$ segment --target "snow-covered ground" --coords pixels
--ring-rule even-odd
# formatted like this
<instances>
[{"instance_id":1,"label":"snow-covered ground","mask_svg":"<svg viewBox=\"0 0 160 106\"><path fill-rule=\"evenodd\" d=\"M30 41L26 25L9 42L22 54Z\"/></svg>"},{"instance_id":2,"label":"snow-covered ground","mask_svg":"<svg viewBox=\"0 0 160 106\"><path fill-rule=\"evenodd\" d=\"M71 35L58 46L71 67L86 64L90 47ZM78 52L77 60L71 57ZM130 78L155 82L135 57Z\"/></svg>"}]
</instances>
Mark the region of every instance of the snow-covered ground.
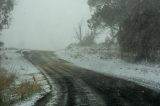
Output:
<instances>
[{"instance_id":1,"label":"snow-covered ground","mask_svg":"<svg viewBox=\"0 0 160 106\"><path fill-rule=\"evenodd\" d=\"M56 52L57 55L61 58L81 67L85 68L101 73L108 75L114 76L132 81L133 81L147 87L149 87L153 89L157 89L160 90L160 65L156 64L142 63L136 64L132 63L128 63L118 58L112 57L112 56L115 55L111 53L113 52L107 53L107 50L103 49L101 53L101 51L99 48L81 47L72 47L72 48L59 51ZM105 53L108 54L113 55L111 56L107 55L105 56L109 56L102 59L103 58L101 58Z\"/></svg>"},{"instance_id":2,"label":"snow-covered ground","mask_svg":"<svg viewBox=\"0 0 160 106\"><path fill-rule=\"evenodd\" d=\"M22 54L17 52L18 51L12 50L3 50L5 51L1 51L3 55L2 63L2 67L8 71L8 72L13 73L16 75L15 84L16 86L17 84L17 86L23 82L28 81L34 82L36 80L41 86L41 90L42 88L41 92L37 93L23 101L21 101L15 104L14 106L30 106L34 105L35 102L41 98L46 94L49 92L50 92L50 86L49 86L47 81L46 79L40 70L39 70L27 60L24 58Z\"/></svg>"}]
</instances>

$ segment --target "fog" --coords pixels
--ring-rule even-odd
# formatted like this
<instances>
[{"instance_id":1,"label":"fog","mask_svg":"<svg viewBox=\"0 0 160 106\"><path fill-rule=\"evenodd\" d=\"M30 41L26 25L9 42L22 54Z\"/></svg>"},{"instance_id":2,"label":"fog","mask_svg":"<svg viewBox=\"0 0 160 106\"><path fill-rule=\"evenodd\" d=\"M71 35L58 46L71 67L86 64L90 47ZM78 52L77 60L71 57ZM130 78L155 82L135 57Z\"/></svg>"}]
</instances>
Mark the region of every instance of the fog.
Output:
<instances>
[{"instance_id":1,"label":"fog","mask_svg":"<svg viewBox=\"0 0 160 106\"><path fill-rule=\"evenodd\" d=\"M6 47L28 48L35 49L40 49L57 50L65 48L69 43L74 42L76 41L73 36L75 35L74 31L74 27L76 27L78 23L82 20L86 21L90 16L90 13L89 8L87 4L87 0L17 0L14 10L12 13L12 20L9 29L4 30L2 34L1 38L4 42Z\"/></svg>"}]
</instances>

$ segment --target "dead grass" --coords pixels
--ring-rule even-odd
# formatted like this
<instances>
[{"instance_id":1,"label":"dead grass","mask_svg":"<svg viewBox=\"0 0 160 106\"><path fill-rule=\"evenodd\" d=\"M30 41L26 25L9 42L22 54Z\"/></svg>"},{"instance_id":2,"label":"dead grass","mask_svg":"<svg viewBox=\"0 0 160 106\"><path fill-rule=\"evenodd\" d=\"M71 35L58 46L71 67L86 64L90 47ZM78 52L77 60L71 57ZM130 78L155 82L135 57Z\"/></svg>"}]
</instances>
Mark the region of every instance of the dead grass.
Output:
<instances>
[{"instance_id":1,"label":"dead grass","mask_svg":"<svg viewBox=\"0 0 160 106\"><path fill-rule=\"evenodd\" d=\"M39 92L41 90L40 83L39 85L33 76L33 80L35 81L31 82L32 81L26 81L20 84L19 87L17 87L16 91L21 100L22 100L34 94L35 93Z\"/></svg>"},{"instance_id":2,"label":"dead grass","mask_svg":"<svg viewBox=\"0 0 160 106\"><path fill-rule=\"evenodd\" d=\"M1 105L6 106L8 103L13 102L14 102L14 98L12 102L12 99L10 97L13 95L17 96L15 98L15 100L22 100L27 98L35 93L38 93L41 89L41 85L37 83L36 78L33 76L32 80L34 81L25 81L21 83L21 84L17 86L18 85L14 85L15 78L16 78L15 74L9 73L5 70L3 68L3 72L2 69L0 69L0 106L3 106Z\"/></svg>"},{"instance_id":3,"label":"dead grass","mask_svg":"<svg viewBox=\"0 0 160 106\"><path fill-rule=\"evenodd\" d=\"M9 88L12 83L13 83L15 79L15 75L7 72L6 70L2 69L0 71L0 103L4 102L3 92L4 90Z\"/></svg>"}]
</instances>

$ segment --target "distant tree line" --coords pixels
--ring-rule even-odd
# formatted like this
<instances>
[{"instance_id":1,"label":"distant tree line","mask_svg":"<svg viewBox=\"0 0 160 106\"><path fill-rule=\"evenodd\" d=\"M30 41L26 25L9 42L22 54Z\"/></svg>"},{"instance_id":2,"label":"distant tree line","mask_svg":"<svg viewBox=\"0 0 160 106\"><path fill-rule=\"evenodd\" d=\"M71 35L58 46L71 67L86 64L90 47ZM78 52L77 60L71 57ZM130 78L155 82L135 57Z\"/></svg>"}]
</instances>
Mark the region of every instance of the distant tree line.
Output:
<instances>
[{"instance_id":1,"label":"distant tree line","mask_svg":"<svg viewBox=\"0 0 160 106\"><path fill-rule=\"evenodd\" d=\"M111 30L111 35L113 39L117 38L120 48L122 58L123 57L131 57L136 61L146 60L150 61L160 61L158 60L157 60L160 52L160 0L88 0L88 3L90 7L93 11L92 17L88 20L88 25L91 30L96 30L106 28L110 28Z\"/></svg>"}]
</instances>

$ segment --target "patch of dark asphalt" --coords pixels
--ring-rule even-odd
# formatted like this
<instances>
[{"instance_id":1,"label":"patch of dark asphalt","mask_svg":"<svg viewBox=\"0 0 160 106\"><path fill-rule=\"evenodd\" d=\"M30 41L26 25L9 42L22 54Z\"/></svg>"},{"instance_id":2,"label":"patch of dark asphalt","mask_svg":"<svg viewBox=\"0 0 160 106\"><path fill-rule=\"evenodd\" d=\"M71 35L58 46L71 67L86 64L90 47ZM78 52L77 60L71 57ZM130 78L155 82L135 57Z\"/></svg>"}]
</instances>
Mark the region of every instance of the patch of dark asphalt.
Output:
<instances>
[{"instance_id":1,"label":"patch of dark asphalt","mask_svg":"<svg viewBox=\"0 0 160 106\"><path fill-rule=\"evenodd\" d=\"M77 104L76 101L77 90L75 89L75 85L74 81L75 79L70 75L67 74L69 73L66 73L62 70L58 68L52 67L54 66L47 66L50 67L50 68L52 71L57 73L63 77L63 79L66 83L66 85L68 89L68 97L67 106L75 106ZM87 96L86 98L84 94L83 97L84 99L85 97L85 101L83 101L86 106L90 106L89 105L87 98ZM81 90L81 95L83 93ZM60 85L62 84L60 83L59 83ZM83 98L78 98L81 99Z\"/></svg>"},{"instance_id":2,"label":"patch of dark asphalt","mask_svg":"<svg viewBox=\"0 0 160 106\"><path fill-rule=\"evenodd\" d=\"M97 92L96 92L87 84L80 78L76 75L74 75L72 71L66 67L63 67L63 64L59 65L53 64L52 67L53 70L57 70L59 71L57 72L61 72L62 75L66 75L68 77L72 78L72 82L74 85L75 90L76 88L75 92L75 96L79 98L75 98L75 100L79 100L79 102L76 102L77 106L85 105L86 106L106 106L106 104L102 98L101 99L101 95L97 94ZM61 69L59 70L57 69Z\"/></svg>"},{"instance_id":3,"label":"patch of dark asphalt","mask_svg":"<svg viewBox=\"0 0 160 106\"><path fill-rule=\"evenodd\" d=\"M104 75L99 73L93 72L92 71L77 67L73 66L74 67L70 67L70 70L73 70L73 73L78 76L82 79L93 88L102 95L107 102L108 106L146 106L160 106L160 93L159 91L155 91L148 88L146 88L133 82L109 76Z\"/></svg>"},{"instance_id":4,"label":"patch of dark asphalt","mask_svg":"<svg viewBox=\"0 0 160 106\"><path fill-rule=\"evenodd\" d=\"M71 79L57 71L52 69L53 68L47 67L51 69L49 70L52 70L52 74L54 75L58 75L60 77L53 80L56 80L61 87L61 91L60 89L61 93L65 88L66 90L64 91L68 94L67 99L65 106L74 106L75 104L74 96L75 92L72 81L72 79ZM63 96L60 101L61 103L63 100ZM55 76L50 77L53 78L55 78Z\"/></svg>"},{"instance_id":5,"label":"patch of dark asphalt","mask_svg":"<svg viewBox=\"0 0 160 106\"><path fill-rule=\"evenodd\" d=\"M34 104L34 106L45 106L49 101L52 96L52 94L50 93L48 93L45 95Z\"/></svg>"},{"instance_id":6,"label":"patch of dark asphalt","mask_svg":"<svg viewBox=\"0 0 160 106\"><path fill-rule=\"evenodd\" d=\"M43 69L47 74L48 75L49 75L51 79L55 81L56 85L58 85L59 91L58 89L59 92L57 96L59 96L58 100L54 102L57 102L57 106L69 106L68 103L70 103L70 106L74 106L72 104L74 103L69 101L70 95L69 94L70 88L67 86L71 83L69 81L65 79L65 77L56 72L51 70L49 67L45 66L46 67L42 67ZM55 96L57 95L53 95L51 96ZM55 86L54 84L53 86Z\"/></svg>"}]
</instances>

